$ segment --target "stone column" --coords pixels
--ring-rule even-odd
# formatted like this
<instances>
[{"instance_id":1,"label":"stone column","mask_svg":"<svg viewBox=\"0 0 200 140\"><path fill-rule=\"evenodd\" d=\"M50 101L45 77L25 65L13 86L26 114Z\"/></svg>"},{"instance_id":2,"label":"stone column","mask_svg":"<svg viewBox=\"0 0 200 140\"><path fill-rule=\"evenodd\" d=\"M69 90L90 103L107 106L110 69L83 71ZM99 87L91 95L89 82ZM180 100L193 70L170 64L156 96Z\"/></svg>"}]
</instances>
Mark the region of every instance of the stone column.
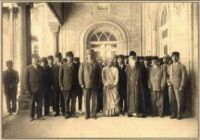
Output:
<instances>
[{"instance_id":1,"label":"stone column","mask_svg":"<svg viewBox=\"0 0 200 140\"><path fill-rule=\"evenodd\" d=\"M20 34L19 32L20 40L20 92L21 94L18 99L19 106L19 110L18 113L20 113L20 114L27 110L28 110L29 106L29 100L28 96L30 95L25 94L24 87L24 70L31 62L31 41L30 22L30 8L31 8L29 4L23 3L19 3L21 4L18 4L20 11L20 18L19 22L20 26Z\"/></svg>"},{"instance_id":2,"label":"stone column","mask_svg":"<svg viewBox=\"0 0 200 140\"><path fill-rule=\"evenodd\" d=\"M49 22L49 25L50 29L53 34L53 39L54 53L60 52L59 51L59 37L58 39L59 34L59 30L60 24L57 22Z\"/></svg>"}]
</instances>

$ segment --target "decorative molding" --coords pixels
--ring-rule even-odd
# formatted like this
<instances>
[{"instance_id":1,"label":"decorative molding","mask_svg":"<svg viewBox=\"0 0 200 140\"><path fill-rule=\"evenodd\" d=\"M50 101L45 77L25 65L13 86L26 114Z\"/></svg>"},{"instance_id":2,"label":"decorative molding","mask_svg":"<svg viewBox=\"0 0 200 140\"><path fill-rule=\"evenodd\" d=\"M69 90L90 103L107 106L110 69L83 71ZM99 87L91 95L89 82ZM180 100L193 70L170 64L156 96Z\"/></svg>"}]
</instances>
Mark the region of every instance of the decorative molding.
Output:
<instances>
[{"instance_id":1,"label":"decorative molding","mask_svg":"<svg viewBox=\"0 0 200 140\"><path fill-rule=\"evenodd\" d=\"M183 6L184 8L184 3L174 3L174 8L176 12L177 15L180 16L182 11Z\"/></svg>"}]
</instances>

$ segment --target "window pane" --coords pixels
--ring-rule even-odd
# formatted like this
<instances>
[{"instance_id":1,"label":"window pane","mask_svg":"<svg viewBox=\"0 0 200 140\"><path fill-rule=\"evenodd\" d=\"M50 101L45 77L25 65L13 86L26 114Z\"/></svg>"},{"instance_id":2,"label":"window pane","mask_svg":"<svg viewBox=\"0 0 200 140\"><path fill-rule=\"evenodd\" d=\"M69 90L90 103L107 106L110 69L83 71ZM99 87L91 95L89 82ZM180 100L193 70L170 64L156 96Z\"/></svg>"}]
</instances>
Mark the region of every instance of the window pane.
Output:
<instances>
[{"instance_id":1,"label":"window pane","mask_svg":"<svg viewBox=\"0 0 200 140\"><path fill-rule=\"evenodd\" d=\"M104 33L102 33L100 37L100 40L98 41L108 41L108 39Z\"/></svg>"},{"instance_id":2,"label":"window pane","mask_svg":"<svg viewBox=\"0 0 200 140\"><path fill-rule=\"evenodd\" d=\"M90 41L98 41L96 34L95 34L91 37Z\"/></svg>"}]
</instances>

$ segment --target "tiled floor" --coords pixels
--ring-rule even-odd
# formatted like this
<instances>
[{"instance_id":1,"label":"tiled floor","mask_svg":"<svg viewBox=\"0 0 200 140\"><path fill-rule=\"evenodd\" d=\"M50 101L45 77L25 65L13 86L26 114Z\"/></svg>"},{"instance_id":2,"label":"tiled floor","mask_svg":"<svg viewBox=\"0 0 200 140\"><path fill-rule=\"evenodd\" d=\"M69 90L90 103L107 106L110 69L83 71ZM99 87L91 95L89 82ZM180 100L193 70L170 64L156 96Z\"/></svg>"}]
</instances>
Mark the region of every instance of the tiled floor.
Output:
<instances>
[{"instance_id":1,"label":"tiled floor","mask_svg":"<svg viewBox=\"0 0 200 140\"><path fill-rule=\"evenodd\" d=\"M128 138L145 137L181 137L181 138L185 137L192 138L197 137L198 133L198 123L197 119L191 118L187 118L182 120L170 119L168 116L163 118L156 117L138 118L128 118L127 116L111 117L100 117L96 120L93 119L85 120L83 115L78 118L72 118L66 120L61 116L55 118L50 116L45 118L45 120L41 121L36 121L30 122L30 117L29 119L28 113L20 116L16 115L12 116L5 116L3 119L3 138L78 138L82 137L93 138L100 138L98 137L110 138L115 137L120 138L124 137Z\"/></svg>"}]
</instances>

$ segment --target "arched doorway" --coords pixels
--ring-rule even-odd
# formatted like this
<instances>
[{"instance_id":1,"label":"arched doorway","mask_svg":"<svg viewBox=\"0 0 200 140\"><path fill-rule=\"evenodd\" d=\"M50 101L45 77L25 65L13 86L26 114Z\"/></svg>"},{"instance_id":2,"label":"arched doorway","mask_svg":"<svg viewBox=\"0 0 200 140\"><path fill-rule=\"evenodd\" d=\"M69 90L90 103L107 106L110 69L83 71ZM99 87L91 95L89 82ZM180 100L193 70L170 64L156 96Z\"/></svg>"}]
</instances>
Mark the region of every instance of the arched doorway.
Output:
<instances>
[{"instance_id":1,"label":"arched doorway","mask_svg":"<svg viewBox=\"0 0 200 140\"><path fill-rule=\"evenodd\" d=\"M80 43L82 43L81 46L82 47L80 53L82 53L82 59L80 60L85 60L85 50L88 49L94 49L95 52L98 59L106 60L107 58L112 57L115 55L122 54L126 55L128 51L128 35L124 27L112 21L104 20L100 20L102 21L95 22L87 28L87 29L82 37L83 42Z\"/></svg>"}]
</instances>

